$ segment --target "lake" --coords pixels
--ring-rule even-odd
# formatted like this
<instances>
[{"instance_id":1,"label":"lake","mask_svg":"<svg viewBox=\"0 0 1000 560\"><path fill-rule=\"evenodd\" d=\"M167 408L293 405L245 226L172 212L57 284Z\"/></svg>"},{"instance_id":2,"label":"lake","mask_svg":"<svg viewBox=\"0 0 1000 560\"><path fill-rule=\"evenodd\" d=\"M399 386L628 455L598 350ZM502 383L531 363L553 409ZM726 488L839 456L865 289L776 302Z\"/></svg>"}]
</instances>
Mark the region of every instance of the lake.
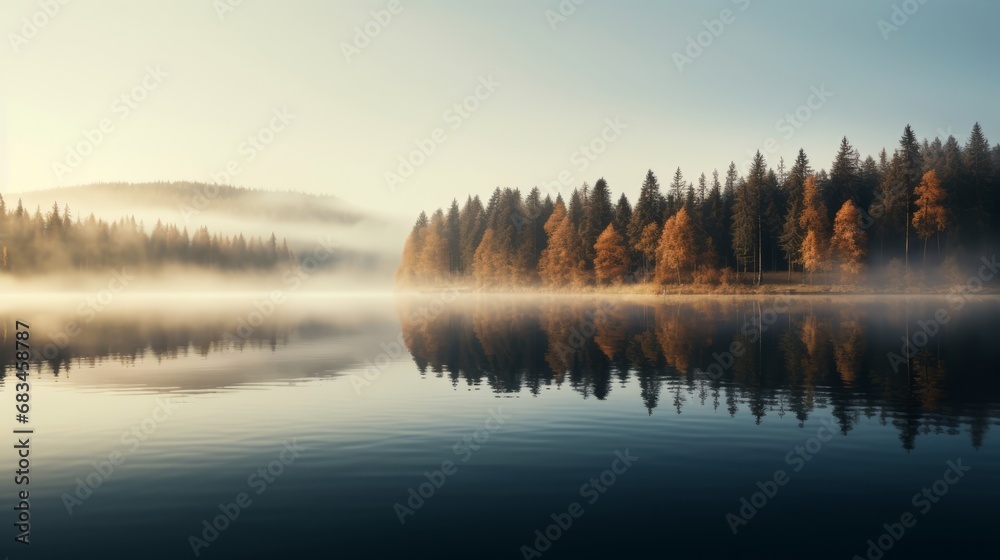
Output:
<instances>
[{"instance_id":1,"label":"lake","mask_svg":"<svg viewBox=\"0 0 1000 560\"><path fill-rule=\"evenodd\" d=\"M17 434L8 435L2 503L15 505L17 490L30 489L30 547L15 544L17 511L7 510L3 552L13 558L105 557L110 558L422 557L437 558L992 558L1000 456L993 428L1000 424L1000 385L994 353L1000 340L1000 300L986 297L728 297L679 299L462 295L446 292L421 296L308 296L277 303L236 294L117 301L93 312L77 307L85 298L11 303L0 312L3 334L0 398L12 429L30 428L30 484L14 485ZM30 421L15 423L15 320L30 324Z\"/></svg>"}]
</instances>

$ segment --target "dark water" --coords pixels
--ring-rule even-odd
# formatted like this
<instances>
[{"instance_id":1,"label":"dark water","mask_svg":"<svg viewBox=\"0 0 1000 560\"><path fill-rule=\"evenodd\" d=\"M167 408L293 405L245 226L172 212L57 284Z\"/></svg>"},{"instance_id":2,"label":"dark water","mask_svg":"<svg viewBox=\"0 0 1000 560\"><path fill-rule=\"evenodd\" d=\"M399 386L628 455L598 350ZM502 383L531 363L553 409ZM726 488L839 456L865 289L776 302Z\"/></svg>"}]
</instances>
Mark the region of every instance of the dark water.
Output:
<instances>
[{"instance_id":1,"label":"dark water","mask_svg":"<svg viewBox=\"0 0 1000 560\"><path fill-rule=\"evenodd\" d=\"M192 558L259 558L850 558L869 554L886 558L995 558L1000 448L994 438L1000 414L996 353L1000 345L1000 302L993 299L697 299L680 301L568 298L456 300L449 295L416 299L334 298L286 304L260 323L241 299L126 309L124 302L91 318L25 309L4 312L0 401L9 430L14 428L14 320L29 322L35 355L31 368L31 544L15 544L15 438L9 433L1 495L5 511L2 553L14 558Z\"/></svg>"}]
</instances>

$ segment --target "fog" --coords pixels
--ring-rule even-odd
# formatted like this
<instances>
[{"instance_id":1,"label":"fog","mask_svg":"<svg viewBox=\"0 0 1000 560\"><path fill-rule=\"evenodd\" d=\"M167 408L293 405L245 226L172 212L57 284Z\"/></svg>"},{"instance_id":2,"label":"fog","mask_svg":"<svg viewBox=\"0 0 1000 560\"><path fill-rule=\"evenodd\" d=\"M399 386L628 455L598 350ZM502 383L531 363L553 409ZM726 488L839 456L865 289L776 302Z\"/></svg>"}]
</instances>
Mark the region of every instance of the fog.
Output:
<instances>
[{"instance_id":1,"label":"fog","mask_svg":"<svg viewBox=\"0 0 1000 560\"><path fill-rule=\"evenodd\" d=\"M279 241L285 239L290 249L298 253L312 249L319 242L330 243L353 261L354 265L393 271L398 261L401 245L409 226L389 216L376 215L357 209L339 198L292 192L262 191L196 183L154 183L129 185L131 184L100 184L45 190L3 194L8 210L13 210L20 198L26 211L33 214L38 207L45 215L56 202L60 208L69 207L71 219L85 218L91 215L110 222L125 217L134 217L149 233L159 220L165 225L172 224L193 234L198 228L207 227L212 233L267 238L273 233Z\"/></svg>"}]
</instances>

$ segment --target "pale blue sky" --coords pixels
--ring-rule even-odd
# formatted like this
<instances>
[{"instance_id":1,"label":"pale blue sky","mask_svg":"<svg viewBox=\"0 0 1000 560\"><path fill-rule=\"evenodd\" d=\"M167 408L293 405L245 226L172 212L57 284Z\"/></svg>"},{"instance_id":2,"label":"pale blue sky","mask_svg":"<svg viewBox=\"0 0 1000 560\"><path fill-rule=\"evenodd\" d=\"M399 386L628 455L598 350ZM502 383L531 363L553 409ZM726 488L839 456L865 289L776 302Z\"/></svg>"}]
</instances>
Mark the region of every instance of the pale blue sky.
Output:
<instances>
[{"instance_id":1,"label":"pale blue sky","mask_svg":"<svg viewBox=\"0 0 1000 560\"><path fill-rule=\"evenodd\" d=\"M407 216L474 194L487 195L496 185L528 189L554 181L565 170L570 187L605 176L615 191L635 195L647 169L652 168L665 184L679 165L691 181L761 148L774 163L804 147L817 168L828 166L844 134L865 154L894 146L904 125L911 123L921 139L951 130L963 143L976 119L992 141L1000 140L995 32L1000 4L991 0L840 0L585 1L553 29L545 10L558 11L561 1L398 0L403 9L348 61L342 48L390 1L246 0L220 18L216 7L230 0L101 0L68 2L28 39L22 18L42 20L38 0L5 0L1 8L0 85L0 193L98 181L211 180L211 174L238 162L234 185L335 194L359 206ZM438 127L445 139L405 181L390 189L385 174ZM673 56L727 8L733 14L698 56L680 72ZM628 127L583 172L573 152L603 133L608 119L617 118ZM53 169L53 162L67 162L67 147L86 141L83 130L96 128L107 118L114 129L74 168ZM448 108L475 93L481 79L490 77L499 84L492 93L481 87L479 105L456 129ZM778 122L811 99L812 87L833 93L797 129ZM115 100L143 82L148 67L167 74L126 112ZM920 8L886 38L877 23L908 3ZM283 127L262 151L241 146L248 136L273 123ZM282 107L294 116L287 125L271 117Z\"/></svg>"}]
</instances>

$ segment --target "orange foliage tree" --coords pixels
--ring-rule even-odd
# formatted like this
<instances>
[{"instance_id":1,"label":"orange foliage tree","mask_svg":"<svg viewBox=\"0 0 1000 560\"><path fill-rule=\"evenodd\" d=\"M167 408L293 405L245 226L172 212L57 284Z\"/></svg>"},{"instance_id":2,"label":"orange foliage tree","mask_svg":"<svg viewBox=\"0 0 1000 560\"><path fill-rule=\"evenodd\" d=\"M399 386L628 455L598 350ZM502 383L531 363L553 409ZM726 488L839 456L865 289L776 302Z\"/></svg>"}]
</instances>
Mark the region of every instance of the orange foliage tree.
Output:
<instances>
[{"instance_id":1,"label":"orange foliage tree","mask_svg":"<svg viewBox=\"0 0 1000 560\"><path fill-rule=\"evenodd\" d=\"M630 260L622 236L617 233L613 225L609 225L600 235L594 247L595 251L594 268L597 281L605 283L616 283L622 280L630 265Z\"/></svg>"},{"instance_id":2,"label":"orange foliage tree","mask_svg":"<svg viewBox=\"0 0 1000 560\"><path fill-rule=\"evenodd\" d=\"M573 285L581 285L586 282L585 257L579 243L578 235L567 213L564 205L559 201L556 205L552 214L544 226L548 239L547 247L542 253L539 262L539 274L542 280L546 285L554 287Z\"/></svg>"},{"instance_id":3,"label":"orange foliage tree","mask_svg":"<svg viewBox=\"0 0 1000 560\"><path fill-rule=\"evenodd\" d=\"M804 207L800 219L800 228L807 234L802 244L801 254L804 270L810 274L830 269L830 261L828 237L828 225L827 210L817 186L814 176L809 176L804 183L803 203Z\"/></svg>"},{"instance_id":4,"label":"orange foliage tree","mask_svg":"<svg viewBox=\"0 0 1000 560\"><path fill-rule=\"evenodd\" d=\"M867 234L861 226L861 213L851 200L847 200L838 212L835 218L833 229L832 246L843 272L850 275L860 274L864 269L864 260L867 254Z\"/></svg>"},{"instance_id":5,"label":"orange foliage tree","mask_svg":"<svg viewBox=\"0 0 1000 560\"><path fill-rule=\"evenodd\" d=\"M658 224L654 221L646 225L639 237L635 242L633 248L638 254L642 256L643 262L642 272L644 277L648 274L649 266L654 264L660 236L661 230Z\"/></svg>"},{"instance_id":6,"label":"orange foliage tree","mask_svg":"<svg viewBox=\"0 0 1000 560\"><path fill-rule=\"evenodd\" d=\"M655 273L656 282L662 284L667 282L667 277L671 271L676 273L677 282L681 283L681 272L692 269L696 263L698 258L694 228L691 219L685 208L681 208L676 214L668 219L664 226L658 246Z\"/></svg>"},{"instance_id":7,"label":"orange foliage tree","mask_svg":"<svg viewBox=\"0 0 1000 560\"><path fill-rule=\"evenodd\" d=\"M502 280L504 276L504 268L500 249L496 234L492 228L488 228L485 232L479 246L475 252L473 260L473 276L482 284L493 284Z\"/></svg>"},{"instance_id":8,"label":"orange foliage tree","mask_svg":"<svg viewBox=\"0 0 1000 560\"><path fill-rule=\"evenodd\" d=\"M920 184L915 190L917 198L916 204L917 208L913 217L913 225L917 232L919 237L924 240L924 260L926 261L927 240L933 235L943 232L947 226L947 214L944 204L947 194L941 186L936 171L932 169L925 173Z\"/></svg>"}]
</instances>

